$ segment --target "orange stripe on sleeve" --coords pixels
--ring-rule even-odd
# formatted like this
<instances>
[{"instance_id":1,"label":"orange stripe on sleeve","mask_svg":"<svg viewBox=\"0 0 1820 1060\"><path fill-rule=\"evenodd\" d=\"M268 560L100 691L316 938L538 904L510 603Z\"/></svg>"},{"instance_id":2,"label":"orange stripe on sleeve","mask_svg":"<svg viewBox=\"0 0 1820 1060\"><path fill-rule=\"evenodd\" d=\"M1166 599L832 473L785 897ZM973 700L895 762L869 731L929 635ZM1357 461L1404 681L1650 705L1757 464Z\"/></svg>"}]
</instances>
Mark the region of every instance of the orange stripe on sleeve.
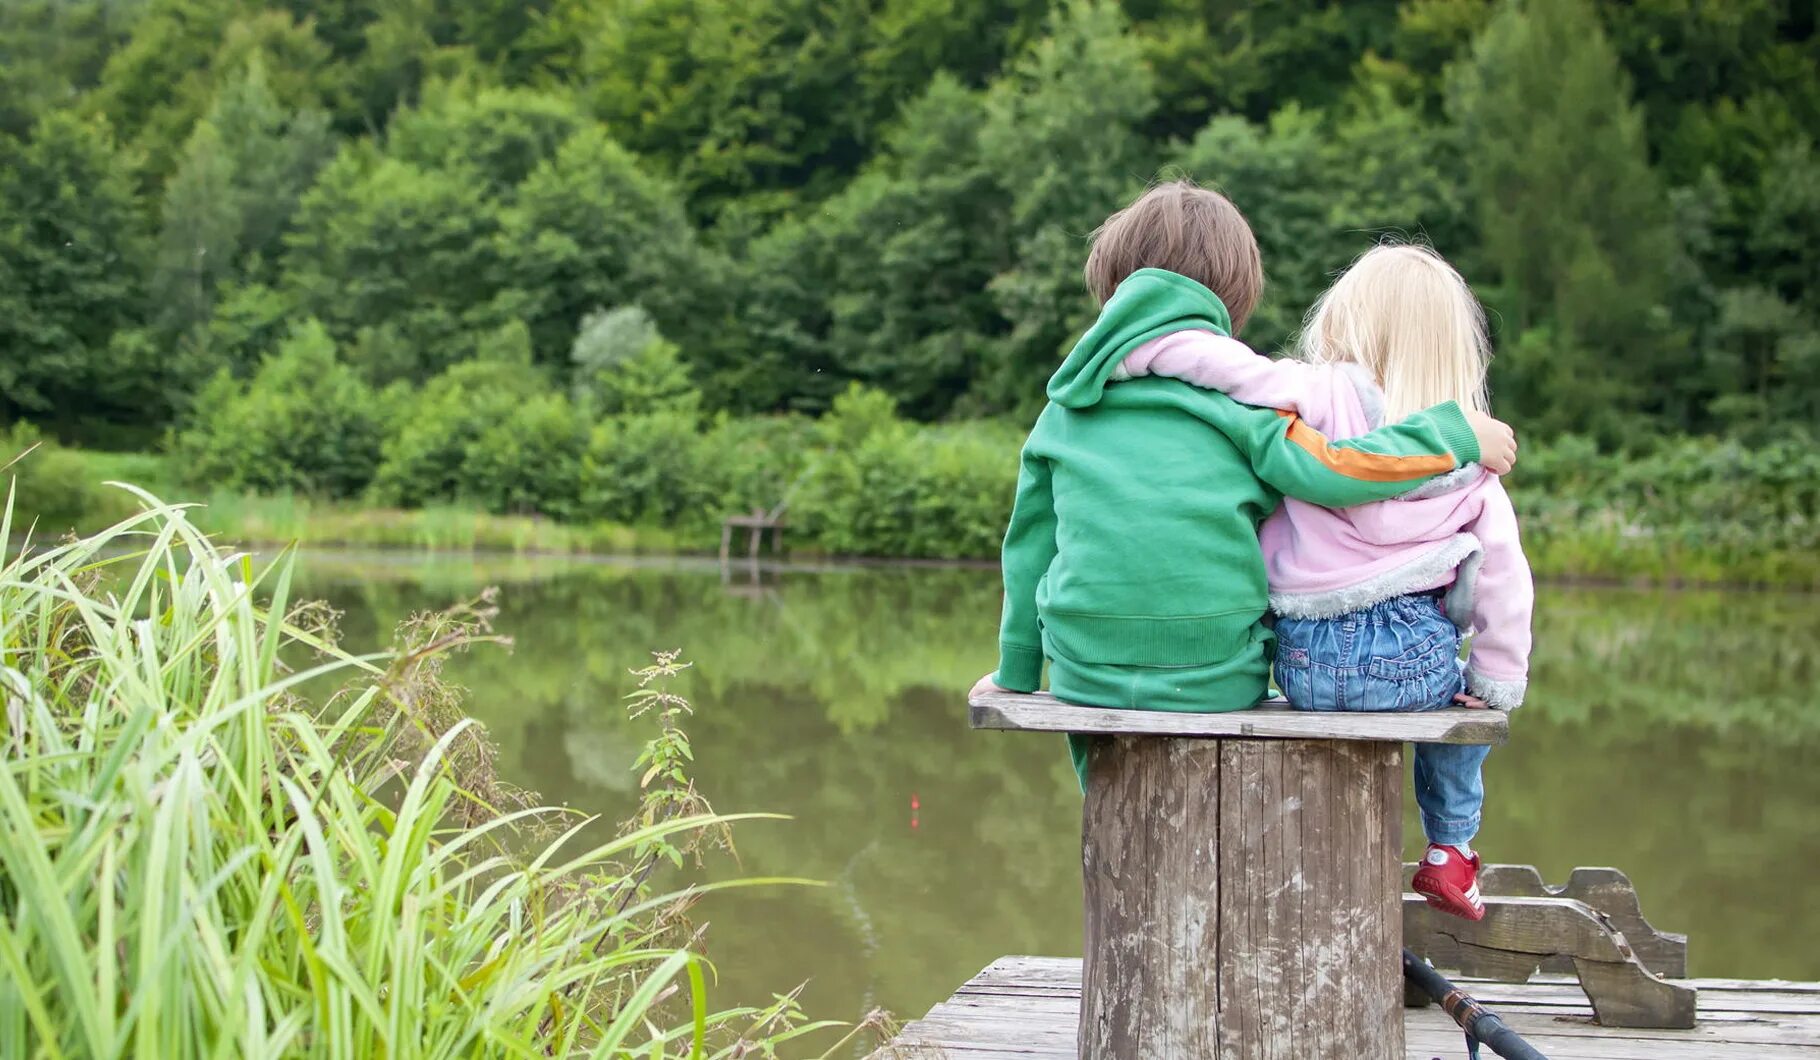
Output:
<instances>
[{"instance_id":1,"label":"orange stripe on sleeve","mask_svg":"<svg viewBox=\"0 0 1820 1060\"><path fill-rule=\"evenodd\" d=\"M1353 449L1333 447L1325 435L1316 430L1294 413L1278 410L1279 414L1290 421L1287 433L1288 440L1307 452L1329 469L1347 477L1370 482L1395 482L1453 471L1457 463L1451 455L1398 456L1370 453Z\"/></svg>"}]
</instances>

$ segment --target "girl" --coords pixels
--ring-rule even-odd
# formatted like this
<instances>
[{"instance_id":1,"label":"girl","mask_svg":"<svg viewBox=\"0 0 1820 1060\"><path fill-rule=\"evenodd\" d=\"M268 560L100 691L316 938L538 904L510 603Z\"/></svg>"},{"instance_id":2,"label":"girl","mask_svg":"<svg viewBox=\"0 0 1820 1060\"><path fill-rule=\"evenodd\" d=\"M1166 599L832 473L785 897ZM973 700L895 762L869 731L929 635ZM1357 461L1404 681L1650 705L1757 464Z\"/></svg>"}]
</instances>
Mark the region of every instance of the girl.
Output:
<instances>
[{"instance_id":1,"label":"girl","mask_svg":"<svg viewBox=\"0 0 1820 1060\"><path fill-rule=\"evenodd\" d=\"M1509 710L1521 704L1526 686L1533 590L1511 503L1498 477L1471 464L1396 499L1335 511L1289 498L1260 531L1276 625L1275 680L1293 707L1304 710L1421 711L1460 704ZM1484 313L1464 280L1442 257L1424 246L1376 247L1359 258L1318 301L1304 324L1299 361L1269 361L1235 340L1204 331L1182 331L1154 339L1130 353L1115 378L1166 375L1221 391L1248 404L1292 410L1333 439L1354 436L1448 399L1465 408L1487 412L1486 373L1489 351ZM1483 746L1418 744L1414 756L1416 793L1429 846L1411 886L1438 909L1472 920L1484 916L1476 882L1480 861L1469 845L1481 822ZM1470 658L1460 663L1462 630L1474 633Z\"/></svg>"}]
</instances>

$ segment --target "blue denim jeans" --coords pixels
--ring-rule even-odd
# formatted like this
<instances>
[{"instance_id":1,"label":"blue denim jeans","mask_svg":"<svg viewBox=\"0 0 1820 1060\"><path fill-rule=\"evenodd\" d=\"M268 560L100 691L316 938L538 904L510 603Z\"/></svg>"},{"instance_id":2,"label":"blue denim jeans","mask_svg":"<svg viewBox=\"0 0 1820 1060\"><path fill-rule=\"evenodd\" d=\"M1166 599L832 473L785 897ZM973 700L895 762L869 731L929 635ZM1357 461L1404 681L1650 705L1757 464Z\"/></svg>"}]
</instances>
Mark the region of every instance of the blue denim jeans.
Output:
<instances>
[{"instance_id":1,"label":"blue denim jeans","mask_svg":"<svg viewBox=\"0 0 1820 1060\"><path fill-rule=\"evenodd\" d=\"M1460 658L1461 636L1434 597L1404 595L1332 619L1277 619L1276 682L1294 709L1318 711L1425 711L1449 707L1464 687ZM1431 843L1454 845L1469 842L1479 829L1484 795L1481 768L1489 747L1472 745L1416 744L1414 754L1415 790L1425 833Z\"/></svg>"}]
</instances>

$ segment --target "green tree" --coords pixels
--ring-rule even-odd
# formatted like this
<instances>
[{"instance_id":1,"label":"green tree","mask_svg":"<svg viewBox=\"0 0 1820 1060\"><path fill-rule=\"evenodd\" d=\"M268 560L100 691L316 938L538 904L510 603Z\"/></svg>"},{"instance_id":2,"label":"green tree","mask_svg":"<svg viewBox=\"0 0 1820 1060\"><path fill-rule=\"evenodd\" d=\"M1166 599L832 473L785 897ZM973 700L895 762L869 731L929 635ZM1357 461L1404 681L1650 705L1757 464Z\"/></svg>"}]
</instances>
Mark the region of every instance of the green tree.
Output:
<instances>
[{"instance_id":1,"label":"green tree","mask_svg":"<svg viewBox=\"0 0 1820 1060\"><path fill-rule=\"evenodd\" d=\"M137 0L11 0L0 6L0 133L23 136L40 116L53 109L67 106L97 81L110 53L127 39L138 5Z\"/></svg>"},{"instance_id":2,"label":"green tree","mask_svg":"<svg viewBox=\"0 0 1820 1060\"><path fill-rule=\"evenodd\" d=\"M1355 0L1343 4L1317 0L1278 0L1266 4L1240 0L1129 0L1121 6L1134 25L1144 60L1155 73L1160 104L1155 119L1156 132L1170 136L1188 135L1216 113L1235 112L1259 122L1289 102L1317 108L1336 102L1351 83L1355 63L1361 54L1385 51L1394 35L1400 4L1395 0Z\"/></svg>"},{"instance_id":3,"label":"green tree","mask_svg":"<svg viewBox=\"0 0 1820 1060\"><path fill-rule=\"evenodd\" d=\"M540 163L554 156L563 143L592 121L569 97L531 90L480 86L464 82L431 82L418 105L399 113L387 128L386 154L427 171L460 167L480 177L493 194L507 197Z\"/></svg>"},{"instance_id":4,"label":"green tree","mask_svg":"<svg viewBox=\"0 0 1820 1060\"><path fill-rule=\"evenodd\" d=\"M1049 34L1022 56L992 88L980 139L983 162L1010 192L1009 216L1014 234L1014 266L993 280L992 290L1013 329L976 385L978 398L987 408L1032 408L1041 401L1042 382L1095 310L1080 277L1092 230L1136 191L1158 162L1138 132L1156 105L1152 79L1117 7L1102 0L1072 0L1053 14Z\"/></svg>"},{"instance_id":5,"label":"green tree","mask_svg":"<svg viewBox=\"0 0 1820 1060\"><path fill-rule=\"evenodd\" d=\"M269 92L279 106L294 109L317 109L339 81L329 67L327 52L306 25L281 12L261 11L252 0L150 0L126 44L112 53L99 84L86 103L91 110L105 115L143 158L142 175L155 184L174 172L194 124L208 114L224 90L245 77L249 64L258 63L263 80L259 91Z\"/></svg>"},{"instance_id":6,"label":"green tree","mask_svg":"<svg viewBox=\"0 0 1820 1060\"><path fill-rule=\"evenodd\" d=\"M1450 179L1457 148L1450 130L1424 121L1414 109L1392 102L1383 91L1364 91L1328 115L1294 106L1281 109L1262 128L1234 115L1214 118L1179 157L1180 172L1220 188L1242 209L1257 236L1268 281L1263 301L1242 333L1247 342L1263 350L1282 349L1293 339L1301 318L1338 270L1374 243L1387 239L1424 239L1450 257L1470 246L1464 198Z\"/></svg>"},{"instance_id":7,"label":"green tree","mask_svg":"<svg viewBox=\"0 0 1820 1060\"><path fill-rule=\"evenodd\" d=\"M130 173L106 124L58 112L37 122L28 141L0 135L0 417L41 416L60 421L125 421L153 416L166 395L161 388L161 365L136 363L143 349L114 343L114 334L140 321L145 309L143 284L147 247L143 219Z\"/></svg>"},{"instance_id":8,"label":"green tree","mask_svg":"<svg viewBox=\"0 0 1820 1060\"><path fill-rule=\"evenodd\" d=\"M574 41L555 50L569 52L597 112L630 148L659 160L674 174L696 215L714 217L732 205L769 220L837 191L879 145L892 117L904 102L919 95L936 74L946 72L971 85L982 84L1011 51L1036 35L1047 0L983 3L954 0L792 0L756 5L727 0L665 0L605 6L574 0L559 6L556 21Z\"/></svg>"},{"instance_id":9,"label":"green tree","mask_svg":"<svg viewBox=\"0 0 1820 1060\"><path fill-rule=\"evenodd\" d=\"M530 325L534 349L543 363L564 365L584 315L601 306L637 304L647 310L665 335L675 339L689 358L720 343L738 343L731 307L724 296L725 260L701 245L672 186L642 170L636 158L594 125L573 135L518 186L512 207L501 217L500 261L511 286L501 305Z\"/></svg>"},{"instance_id":10,"label":"green tree","mask_svg":"<svg viewBox=\"0 0 1820 1060\"><path fill-rule=\"evenodd\" d=\"M674 345L664 340L649 315L636 305L609 311L598 311L585 316L571 353L577 404L593 416L664 410L696 413L702 399Z\"/></svg>"},{"instance_id":11,"label":"green tree","mask_svg":"<svg viewBox=\"0 0 1820 1060\"><path fill-rule=\"evenodd\" d=\"M175 173L166 185L157 258L150 284L165 332L180 342L207 341L201 329L211 316L218 288L229 279L247 277L269 278L267 267L282 249L280 237L317 170L332 156L333 145L326 115L318 111L293 112L281 108L266 85L263 63L256 56L240 79L224 88L210 112L193 130Z\"/></svg>"},{"instance_id":12,"label":"green tree","mask_svg":"<svg viewBox=\"0 0 1820 1060\"><path fill-rule=\"evenodd\" d=\"M471 170L458 166L428 170L380 154L366 143L345 147L301 201L292 231L288 233L280 289L297 309L320 318L339 342L352 342L364 327L389 328L394 358L382 363L359 360L355 365L378 383L402 378L420 381L474 353L474 335L498 324L490 303L499 286L501 208Z\"/></svg>"},{"instance_id":13,"label":"green tree","mask_svg":"<svg viewBox=\"0 0 1820 1060\"><path fill-rule=\"evenodd\" d=\"M1589 428L1611 436L1629 416L1650 410L1652 379L1690 366L1676 362L1676 342L1661 324L1660 304L1668 281L1664 266L1680 253L1667 222L1664 196L1646 158L1641 113L1630 101L1628 82L1594 12L1585 0L1505 0L1452 85L1451 109L1459 125L1487 263L1501 284L1496 301L1509 328L1493 381L1545 431Z\"/></svg>"},{"instance_id":14,"label":"green tree","mask_svg":"<svg viewBox=\"0 0 1820 1060\"><path fill-rule=\"evenodd\" d=\"M912 416L934 419L950 412L1008 327L988 286L1013 260L1008 218L1011 196L983 159L979 131L986 113L982 96L943 74L905 110L883 151L856 180L811 215L780 225L752 247L747 270L753 302L743 317L757 350L735 351L732 363L715 366L715 376L749 380L735 389L756 407L824 408L847 381L860 380L891 393Z\"/></svg>"}]
</instances>

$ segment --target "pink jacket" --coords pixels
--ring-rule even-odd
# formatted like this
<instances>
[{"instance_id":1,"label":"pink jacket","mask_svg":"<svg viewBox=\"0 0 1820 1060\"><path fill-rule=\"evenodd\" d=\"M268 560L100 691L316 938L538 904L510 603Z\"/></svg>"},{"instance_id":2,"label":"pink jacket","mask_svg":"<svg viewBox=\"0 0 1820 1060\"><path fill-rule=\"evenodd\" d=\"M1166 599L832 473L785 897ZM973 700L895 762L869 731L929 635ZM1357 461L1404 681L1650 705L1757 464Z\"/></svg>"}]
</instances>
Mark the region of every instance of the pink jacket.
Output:
<instances>
[{"instance_id":1,"label":"pink jacket","mask_svg":"<svg viewBox=\"0 0 1820 1060\"><path fill-rule=\"evenodd\" d=\"M1274 611L1285 616L1317 618L1338 616L1396 596L1448 587L1445 608L1457 627L1473 635L1467 671L1467 690L1500 710L1519 706L1526 690L1533 604L1532 576L1522 551L1514 509L1498 477L1473 464L1433 480L1400 498L1336 511L1288 498L1259 530ZM1267 360L1237 340L1206 331L1182 331L1147 342L1127 357L1114 379L1151 375L1172 377L1225 393L1243 403L1294 411L1316 429L1335 439L1361 435L1383 424L1382 392L1359 368Z\"/></svg>"}]
</instances>

